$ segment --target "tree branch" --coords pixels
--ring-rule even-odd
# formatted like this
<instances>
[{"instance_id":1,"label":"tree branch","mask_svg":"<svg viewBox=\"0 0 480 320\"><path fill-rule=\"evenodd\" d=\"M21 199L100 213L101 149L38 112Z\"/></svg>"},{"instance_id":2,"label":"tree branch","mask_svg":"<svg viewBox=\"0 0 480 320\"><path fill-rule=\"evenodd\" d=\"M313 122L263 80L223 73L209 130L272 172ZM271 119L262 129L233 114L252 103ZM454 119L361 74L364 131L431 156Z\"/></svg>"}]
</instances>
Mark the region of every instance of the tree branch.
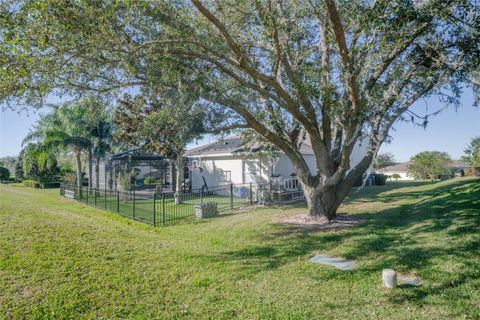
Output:
<instances>
[{"instance_id":1,"label":"tree branch","mask_svg":"<svg viewBox=\"0 0 480 320\"><path fill-rule=\"evenodd\" d=\"M223 24L205 7L203 5L199 0L190 0L193 4L211 23L218 29L227 42L229 46L235 54L238 62L242 64L243 57L240 48L233 39L228 32Z\"/></svg>"},{"instance_id":2,"label":"tree branch","mask_svg":"<svg viewBox=\"0 0 480 320\"><path fill-rule=\"evenodd\" d=\"M359 113L359 93L355 75L353 67L350 59L345 37L345 32L338 13L334 0L326 0L327 9L332 26L340 56L342 64L345 70L348 91L350 100L352 104L352 107L355 113Z\"/></svg>"}]
</instances>

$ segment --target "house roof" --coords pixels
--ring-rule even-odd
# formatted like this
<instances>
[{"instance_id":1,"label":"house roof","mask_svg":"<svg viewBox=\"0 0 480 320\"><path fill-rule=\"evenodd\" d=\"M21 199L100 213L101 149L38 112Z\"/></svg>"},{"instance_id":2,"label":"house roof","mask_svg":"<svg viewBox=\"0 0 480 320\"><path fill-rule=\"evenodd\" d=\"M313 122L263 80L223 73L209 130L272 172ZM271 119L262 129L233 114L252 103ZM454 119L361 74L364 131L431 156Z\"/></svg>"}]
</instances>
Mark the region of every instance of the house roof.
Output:
<instances>
[{"instance_id":1,"label":"house roof","mask_svg":"<svg viewBox=\"0 0 480 320\"><path fill-rule=\"evenodd\" d=\"M129 158L131 158L135 160L159 160L164 159L164 157L148 152L142 148L136 148L132 149L116 153L109 156L109 160L119 160Z\"/></svg>"},{"instance_id":2,"label":"house roof","mask_svg":"<svg viewBox=\"0 0 480 320\"><path fill-rule=\"evenodd\" d=\"M461 160L453 160L451 166L451 167L456 168L468 168L472 166L467 163Z\"/></svg>"},{"instance_id":3,"label":"house roof","mask_svg":"<svg viewBox=\"0 0 480 320\"><path fill-rule=\"evenodd\" d=\"M376 170L381 173L384 172L407 172L407 169L408 165L412 162L404 162L406 163L401 163L386 167Z\"/></svg>"},{"instance_id":4,"label":"house roof","mask_svg":"<svg viewBox=\"0 0 480 320\"><path fill-rule=\"evenodd\" d=\"M242 140L239 136L231 137L191 149L186 151L185 156L189 157L202 156L212 155L219 154L232 154L244 152L256 152L262 149L258 146L253 146L249 148L249 149L242 145ZM303 143L299 151L303 154L313 154L312 148L307 143Z\"/></svg>"}]
</instances>

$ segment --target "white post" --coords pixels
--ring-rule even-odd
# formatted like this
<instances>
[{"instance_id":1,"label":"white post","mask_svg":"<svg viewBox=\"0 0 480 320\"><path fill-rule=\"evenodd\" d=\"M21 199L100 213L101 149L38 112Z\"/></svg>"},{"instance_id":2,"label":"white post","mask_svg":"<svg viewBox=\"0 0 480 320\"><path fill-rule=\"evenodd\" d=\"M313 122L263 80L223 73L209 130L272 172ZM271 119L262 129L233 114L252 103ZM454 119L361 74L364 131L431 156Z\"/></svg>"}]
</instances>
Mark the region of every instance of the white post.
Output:
<instances>
[{"instance_id":1,"label":"white post","mask_svg":"<svg viewBox=\"0 0 480 320\"><path fill-rule=\"evenodd\" d=\"M382 276L383 286L391 289L396 288L397 284L397 275L394 269L384 269L382 273Z\"/></svg>"}]
</instances>

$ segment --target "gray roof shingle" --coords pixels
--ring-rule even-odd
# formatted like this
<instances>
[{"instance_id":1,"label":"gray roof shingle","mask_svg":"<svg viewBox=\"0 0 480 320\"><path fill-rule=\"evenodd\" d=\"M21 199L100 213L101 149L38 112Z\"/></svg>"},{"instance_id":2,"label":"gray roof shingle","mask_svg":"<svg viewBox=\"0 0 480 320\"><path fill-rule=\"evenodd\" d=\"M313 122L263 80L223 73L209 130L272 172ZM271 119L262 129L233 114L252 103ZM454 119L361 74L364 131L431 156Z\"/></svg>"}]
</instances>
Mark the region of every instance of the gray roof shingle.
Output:
<instances>
[{"instance_id":1,"label":"gray roof shingle","mask_svg":"<svg viewBox=\"0 0 480 320\"><path fill-rule=\"evenodd\" d=\"M249 152L256 152L260 150L260 147L256 146L252 146L249 150L242 146L242 139L238 136L234 136L221 140L191 149L186 151L185 156L190 157L206 155L219 154L230 153ZM303 143L300 149L302 154L313 154L312 148L307 143Z\"/></svg>"}]
</instances>

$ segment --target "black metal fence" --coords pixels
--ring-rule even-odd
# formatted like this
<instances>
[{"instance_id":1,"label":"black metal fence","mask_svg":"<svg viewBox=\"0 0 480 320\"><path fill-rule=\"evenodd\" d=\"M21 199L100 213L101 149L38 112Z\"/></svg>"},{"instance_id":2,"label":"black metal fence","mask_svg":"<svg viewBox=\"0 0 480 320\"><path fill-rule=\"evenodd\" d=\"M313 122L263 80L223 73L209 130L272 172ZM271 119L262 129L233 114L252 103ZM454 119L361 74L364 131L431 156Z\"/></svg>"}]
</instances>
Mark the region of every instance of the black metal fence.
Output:
<instances>
[{"instance_id":1,"label":"black metal fence","mask_svg":"<svg viewBox=\"0 0 480 320\"><path fill-rule=\"evenodd\" d=\"M218 211L221 213L234 209L258 203L262 188L260 185L249 183L251 184L237 185L232 184L210 188L208 190L197 190L187 193L183 193L177 197L171 192L158 194L150 191L140 190L123 191L74 186L73 185L61 184L60 189L60 193L63 197L74 199L91 206L109 211L139 221L150 224L155 226L172 224L178 221L195 217L195 207L200 204L209 202L213 202L217 204Z\"/></svg>"}]
</instances>

